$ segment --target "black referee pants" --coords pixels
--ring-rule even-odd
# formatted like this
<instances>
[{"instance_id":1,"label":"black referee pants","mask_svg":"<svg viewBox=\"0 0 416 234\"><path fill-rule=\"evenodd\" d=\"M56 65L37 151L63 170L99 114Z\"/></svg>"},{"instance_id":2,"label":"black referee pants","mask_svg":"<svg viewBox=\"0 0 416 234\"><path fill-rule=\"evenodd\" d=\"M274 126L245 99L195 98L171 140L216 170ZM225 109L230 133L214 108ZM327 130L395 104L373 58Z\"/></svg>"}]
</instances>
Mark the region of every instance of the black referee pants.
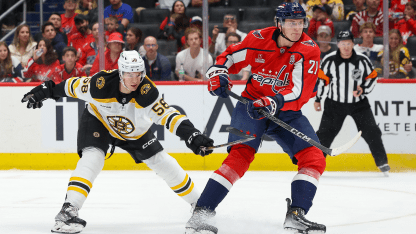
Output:
<instances>
[{"instance_id":1,"label":"black referee pants","mask_svg":"<svg viewBox=\"0 0 416 234\"><path fill-rule=\"evenodd\" d=\"M357 103L342 103L326 98L324 106L324 111L318 131L316 133L320 141L323 146L329 147L339 132L347 115L350 115L354 120L357 126L357 129L362 131L362 137L368 144L377 166L381 166L388 163L386 152L381 137L381 131L376 123L367 98Z\"/></svg>"}]
</instances>

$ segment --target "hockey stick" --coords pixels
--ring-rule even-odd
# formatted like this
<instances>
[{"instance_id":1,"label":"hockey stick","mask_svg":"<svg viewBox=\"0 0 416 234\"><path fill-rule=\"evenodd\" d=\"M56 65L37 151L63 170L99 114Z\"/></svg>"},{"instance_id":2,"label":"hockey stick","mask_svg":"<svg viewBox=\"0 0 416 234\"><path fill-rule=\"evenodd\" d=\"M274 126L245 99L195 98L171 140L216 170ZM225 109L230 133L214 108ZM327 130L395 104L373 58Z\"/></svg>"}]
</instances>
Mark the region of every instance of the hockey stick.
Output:
<instances>
[{"instance_id":1,"label":"hockey stick","mask_svg":"<svg viewBox=\"0 0 416 234\"><path fill-rule=\"evenodd\" d=\"M258 112L274 122L285 129L293 134L298 137L321 150L325 153L331 156L335 156L342 153L348 149L352 146L357 142L361 135L361 131L359 131L355 137L347 143L344 145L337 148L331 149L328 148L315 141L301 132L279 119L267 112L262 109L261 108ZM226 92L232 97L244 104L248 104L248 100L247 100L231 91L227 89Z\"/></svg>"},{"instance_id":2,"label":"hockey stick","mask_svg":"<svg viewBox=\"0 0 416 234\"><path fill-rule=\"evenodd\" d=\"M230 146L246 142L255 139L255 137L244 133L235 128L231 127L227 127L226 130L231 133L240 136L244 138L242 139L227 143L209 147L201 147L201 150L205 151L207 150L211 150L217 148L223 147Z\"/></svg>"}]
</instances>

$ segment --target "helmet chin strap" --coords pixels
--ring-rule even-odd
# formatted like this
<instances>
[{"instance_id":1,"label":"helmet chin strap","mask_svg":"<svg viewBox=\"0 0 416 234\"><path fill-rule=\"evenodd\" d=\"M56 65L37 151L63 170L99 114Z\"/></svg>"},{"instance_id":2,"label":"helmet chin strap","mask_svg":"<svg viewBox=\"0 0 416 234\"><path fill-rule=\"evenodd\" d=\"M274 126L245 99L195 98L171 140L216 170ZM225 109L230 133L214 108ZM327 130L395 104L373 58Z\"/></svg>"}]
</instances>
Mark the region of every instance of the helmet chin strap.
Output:
<instances>
[{"instance_id":1,"label":"helmet chin strap","mask_svg":"<svg viewBox=\"0 0 416 234\"><path fill-rule=\"evenodd\" d=\"M120 78L120 82L128 91L133 92L125 85L124 80L122 77L122 74L119 74Z\"/></svg>"},{"instance_id":2,"label":"helmet chin strap","mask_svg":"<svg viewBox=\"0 0 416 234\"><path fill-rule=\"evenodd\" d=\"M283 32L281 29L280 34L281 36L287 40L294 43L298 41L299 41L300 37L297 41L293 41L288 38Z\"/></svg>"}]
</instances>

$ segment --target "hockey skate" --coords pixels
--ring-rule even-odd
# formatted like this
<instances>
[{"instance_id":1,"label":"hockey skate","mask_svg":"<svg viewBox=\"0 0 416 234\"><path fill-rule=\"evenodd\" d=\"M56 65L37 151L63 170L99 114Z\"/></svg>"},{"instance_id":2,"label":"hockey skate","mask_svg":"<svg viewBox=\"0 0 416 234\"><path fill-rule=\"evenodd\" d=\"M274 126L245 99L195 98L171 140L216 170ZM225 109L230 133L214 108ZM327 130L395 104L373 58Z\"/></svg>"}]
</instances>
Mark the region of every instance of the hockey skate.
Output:
<instances>
[{"instance_id":1,"label":"hockey skate","mask_svg":"<svg viewBox=\"0 0 416 234\"><path fill-rule=\"evenodd\" d=\"M326 231L326 226L321 224L315 223L308 220L304 217L304 210L300 208L292 208L291 205L291 200L288 198L286 199L287 203L287 208L288 208L283 226L284 226L284 229L293 230L297 233L307 234L312 233L325 233Z\"/></svg>"},{"instance_id":2,"label":"hockey skate","mask_svg":"<svg viewBox=\"0 0 416 234\"><path fill-rule=\"evenodd\" d=\"M382 173L383 171L384 176L389 177L390 166L387 164L385 164L378 167L379 168Z\"/></svg>"},{"instance_id":3,"label":"hockey skate","mask_svg":"<svg viewBox=\"0 0 416 234\"><path fill-rule=\"evenodd\" d=\"M86 221L82 220L83 219L78 218L78 209L67 202L68 203L64 203L62 208L60 212L56 215L55 220L55 224L51 230L51 232L58 233L80 233L86 225Z\"/></svg>"},{"instance_id":4,"label":"hockey skate","mask_svg":"<svg viewBox=\"0 0 416 234\"><path fill-rule=\"evenodd\" d=\"M218 230L217 228L209 224L208 223L209 219L215 216L216 212L210 210L203 207L198 207L198 206L194 209L192 217L190 218L186 224L185 230L185 234L217 234Z\"/></svg>"}]
</instances>

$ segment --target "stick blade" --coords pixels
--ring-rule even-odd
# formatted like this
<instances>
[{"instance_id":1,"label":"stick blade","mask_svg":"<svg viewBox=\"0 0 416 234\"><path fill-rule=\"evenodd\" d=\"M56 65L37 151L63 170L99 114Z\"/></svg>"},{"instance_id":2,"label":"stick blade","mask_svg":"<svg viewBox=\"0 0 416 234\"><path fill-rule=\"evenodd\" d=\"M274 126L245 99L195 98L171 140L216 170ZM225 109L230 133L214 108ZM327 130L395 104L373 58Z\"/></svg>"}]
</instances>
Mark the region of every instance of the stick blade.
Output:
<instances>
[{"instance_id":1,"label":"stick blade","mask_svg":"<svg viewBox=\"0 0 416 234\"><path fill-rule=\"evenodd\" d=\"M356 136L347 143L344 145L334 149L333 148L330 155L333 156L339 155L340 154L344 152L354 145L358 140L361 137L362 131L359 131Z\"/></svg>"}]
</instances>

